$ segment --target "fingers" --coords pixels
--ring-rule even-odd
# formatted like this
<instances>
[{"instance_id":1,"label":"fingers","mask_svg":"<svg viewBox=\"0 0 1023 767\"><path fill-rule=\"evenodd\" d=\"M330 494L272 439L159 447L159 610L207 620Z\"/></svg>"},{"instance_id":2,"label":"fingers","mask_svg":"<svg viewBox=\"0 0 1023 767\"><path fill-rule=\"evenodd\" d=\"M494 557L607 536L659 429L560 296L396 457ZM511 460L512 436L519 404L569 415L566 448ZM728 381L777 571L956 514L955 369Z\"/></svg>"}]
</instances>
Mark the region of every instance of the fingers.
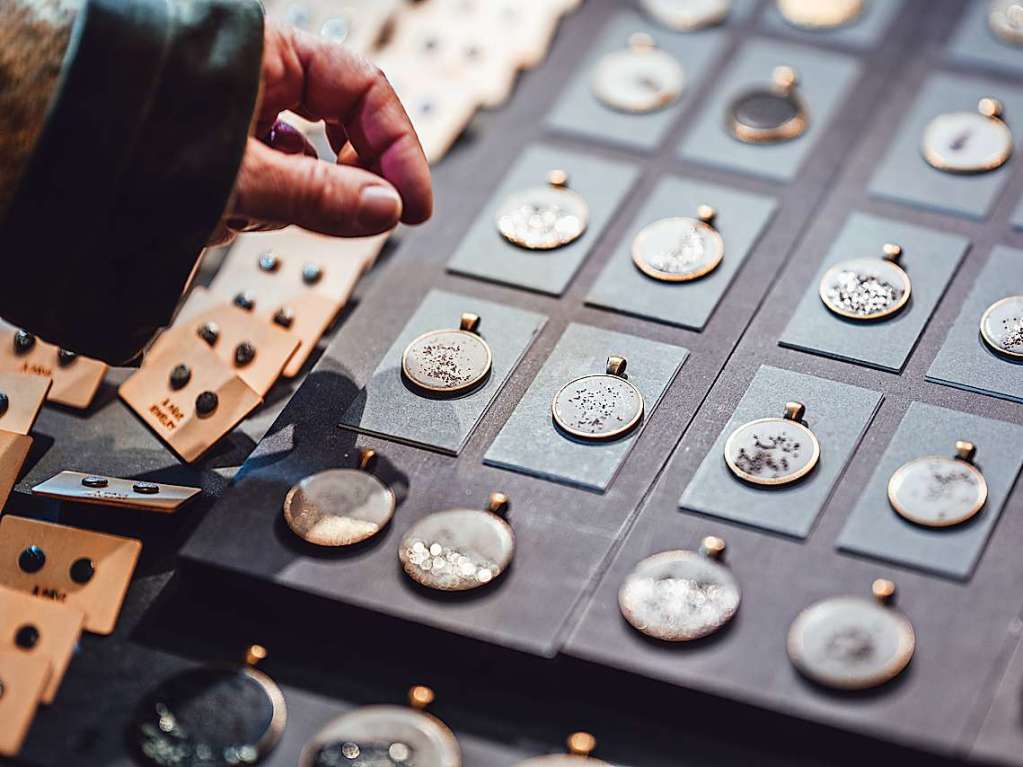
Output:
<instances>
[{"instance_id":1,"label":"fingers","mask_svg":"<svg viewBox=\"0 0 1023 767\"><path fill-rule=\"evenodd\" d=\"M386 232L398 224L402 213L402 198L387 181L365 170L337 165L303 156L284 154L250 138L236 184L231 214L270 225L295 224L303 228L327 235L353 237L368 236Z\"/></svg>"},{"instance_id":2,"label":"fingers","mask_svg":"<svg viewBox=\"0 0 1023 767\"><path fill-rule=\"evenodd\" d=\"M324 121L332 138L346 137L359 158L359 166L377 172L396 189L403 203L402 221L412 224L424 222L432 214L433 198L429 167L412 125L396 94L378 69L344 47L301 32L268 25L263 77L265 86L264 111L291 109L307 119Z\"/></svg>"}]
</instances>

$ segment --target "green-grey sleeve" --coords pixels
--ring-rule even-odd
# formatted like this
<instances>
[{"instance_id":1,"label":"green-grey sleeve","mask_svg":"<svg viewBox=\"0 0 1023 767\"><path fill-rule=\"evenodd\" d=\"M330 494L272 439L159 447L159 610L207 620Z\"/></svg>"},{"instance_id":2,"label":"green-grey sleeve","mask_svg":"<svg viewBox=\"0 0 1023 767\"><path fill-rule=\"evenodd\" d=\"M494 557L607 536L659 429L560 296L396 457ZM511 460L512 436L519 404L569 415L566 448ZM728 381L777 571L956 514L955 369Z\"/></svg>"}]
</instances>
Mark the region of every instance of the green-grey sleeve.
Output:
<instances>
[{"instance_id":1,"label":"green-grey sleeve","mask_svg":"<svg viewBox=\"0 0 1023 767\"><path fill-rule=\"evenodd\" d=\"M0 317L68 349L114 363L131 361L170 318L190 279L198 257L226 207L237 175L258 97L263 39L263 13L257 0L84 0L72 27L59 82L39 136L0 221Z\"/></svg>"}]
</instances>

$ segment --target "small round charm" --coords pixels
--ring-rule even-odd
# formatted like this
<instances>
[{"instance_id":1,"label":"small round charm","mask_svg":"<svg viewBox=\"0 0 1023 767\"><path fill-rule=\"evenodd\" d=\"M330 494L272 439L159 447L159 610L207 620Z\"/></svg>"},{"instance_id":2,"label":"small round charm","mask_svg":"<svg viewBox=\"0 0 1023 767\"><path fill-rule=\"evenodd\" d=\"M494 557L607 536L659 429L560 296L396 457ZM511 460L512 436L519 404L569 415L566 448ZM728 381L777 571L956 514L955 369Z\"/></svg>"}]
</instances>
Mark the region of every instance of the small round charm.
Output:
<instances>
[{"instance_id":1,"label":"small round charm","mask_svg":"<svg viewBox=\"0 0 1023 767\"><path fill-rule=\"evenodd\" d=\"M434 700L434 692L425 686L412 687L409 694L410 707L383 705L366 706L342 715L329 723L304 747L298 761L299 767L410 767L461 767L461 752L455 736L445 724L423 710Z\"/></svg>"},{"instance_id":2,"label":"small round charm","mask_svg":"<svg viewBox=\"0 0 1023 767\"><path fill-rule=\"evenodd\" d=\"M36 339L34 335L22 330L17 330L14 335L13 340L14 349L16 354L20 355L28 353L36 345Z\"/></svg>"},{"instance_id":3,"label":"small round charm","mask_svg":"<svg viewBox=\"0 0 1023 767\"><path fill-rule=\"evenodd\" d=\"M287 713L283 694L274 681L253 667L267 655L262 646L252 645L247 654L247 665L241 668L221 667L202 667L183 672L168 679L149 694L139 708L132 726L132 738L143 761L156 767L199 765L203 767L229 767L260 762L275 747L285 728Z\"/></svg>"},{"instance_id":4,"label":"small round charm","mask_svg":"<svg viewBox=\"0 0 1023 767\"><path fill-rule=\"evenodd\" d=\"M515 543L513 531L503 517L508 512L509 502L503 494L493 493L486 510L454 509L431 514L414 525L402 540L399 549L399 559L407 575L422 586L442 591L466 591L487 585L503 573L510 564L514 554Z\"/></svg>"},{"instance_id":5,"label":"small round charm","mask_svg":"<svg viewBox=\"0 0 1023 767\"><path fill-rule=\"evenodd\" d=\"M281 258L270 249L261 253L258 258L257 263L260 270L269 273L274 273L278 271L281 264Z\"/></svg>"},{"instance_id":6,"label":"small round charm","mask_svg":"<svg viewBox=\"0 0 1023 767\"><path fill-rule=\"evenodd\" d=\"M598 62L593 75L592 86L595 96L606 106L614 110L636 114L644 114L660 110L677 101L683 92L685 81L683 68L673 56L657 48L652 37L644 33L637 33L630 36L626 49L607 54Z\"/></svg>"},{"instance_id":7,"label":"small round charm","mask_svg":"<svg viewBox=\"0 0 1023 767\"><path fill-rule=\"evenodd\" d=\"M645 635L664 641L678 642L694 640L716 632L733 618L740 604L741 592L737 581L728 568L718 562L725 550L724 540L711 536L704 539L699 553L682 550L666 551L652 556L640 562L625 580L619 592L619 606L624 617L632 626Z\"/></svg>"},{"instance_id":8,"label":"small round charm","mask_svg":"<svg viewBox=\"0 0 1023 767\"><path fill-rule=\"evenodd\" d=\"M684 282L698 279L714 271L721 264L724 254L724 240L713 224L716 213L712 207L702 204L698 209L698 218L680 217L662 219L647 226L637 235L632 245L632 255L635 265L647 276L663 282Z\"/></svg>"},{"instance_id":9,"label":"small round charm","mask_svg":"<svg viewBox=\"0 0 1023 767\"><path fill-rule=\"evenodd\" d=\"M419 336L408 345L403 353L402 370L405 379L421 391L438 395L453 395L467 392L481 385L488 378L492 364L492 350L478 332L480 319L478 315L466 313L462 315L459 329L435 330Z\"/></svg>"},{"instance_id":10,"label":"small round charm","mask_svg":"<svg viewBox=\"0 0 1023 767\"><path fill-rule=\"evenodd\" d=\"M353 545L373 537L390 522L396 507L396 497L392 490L369 471L376 454L372 449L362 449L359 469L332 469L306 477L290 489L283 504L284 519L293 532L308 543L321 546L334 547Z\"/></svg>"},{"instance_id":11,"label":"small round charm","mask_svg":"<svg viewBox=\"0 0 1023 767\"><path fill-rule=\"evenodd\" d=\"M552 413L555 424L562 432L579 439L590 441L610 440L626 435L640 424L644 415L644 400L642 392L626 379L625 373L627 364L623 357L611 356L607 360L606 373L583 376L568 383L557 392L552 403Z\"/></svg>"},{"instance_id":12,"label":"small round charm","mask_svg":"<svg viewBox=\"0 0 1023 767\"><path fill-rule=\"evenodd\" d=\"M667 28L679 31L691 31L720 24L726 20L731 10L732 0L639 0L643 10L653 19Z\"/></svg>"},{"instance_id":13,"label":"small round charm","mask_svg":"<svg viewBox=\"0 0 1023 767\"><path fill-rule=\"evenodd\" d=\"M725 444L724 453L725 461L732 472L741 479L756 485L775 486L790 484L802 478L812 471L819 461L821 449L815 434L804 424L805 406L797 402L790 402L786 405L784 418L766 418L752 421L741 426L732 433Z\"/></svg>"},{"instance_id":14,"label":"small round charm","mask_svg":"<svg viewBox=\"0 0 1023 767\"><path fill-rule=\"evenodd\" d=\"M863 0L777 0L778 9L785 20L792 25L802 29L819 30L834 29L849 24L859 17L863 9Z\"/></svg>"},{"instance_id":15,"label":"small round charm","mask_svg":"<svg viewBox=\"0 0 1023 767\"><path fill-rule=\"evenodd\" d=\"M981 336L986 344L995 352L1010 358L1023 359L1023 294L1002 299L991 305L983 314L980 325Z\"/></svg>"},{"instance_id":16,"label":"small round charm","mask_svg":"<svg viewBox=\"0 0 1023 767\"><path fill-rule=\"evenodd\" d=\"M519 763L514 767L612 767L607 763L591 756L597 745L596 740L593 735L585 732L577 732L570 735L567 740L567 754L558 754L536 757Z\"/></svg>"},{"instance_id":17,"label":"small round charm","mask_svg":"<svg viewBox=\"0 0 1023 767\"><path fill-rule=\"evenodd\" d=\"M826 307L832 312L844 318L861 321L870 321L888 318L902 310L908 302L911 294L911 281L907 273L899 264L903 252L900 246L890 243L883 246L883 258L858 258L841 262L829 269L822 278L819 287L819 294Z\"/></svg>"},{"instance_id":18,"label":"small round charm","mask_svg":"<svg viewBox=\"0 0 1023 767\"><path fill-rule=\"evenodd\" d=\"M773 83L769 88L758 87L745 91L732 101L727 109L726 125L731 135L742 142L756 144L781 142L797 138L807 130L809 122L807 111L797 91L797 75L791 67L779 66L773 71Z\"/></svg>"},{"instance_id":19,"label":"small round charm","mask_svg":"<svg viewBox=\"0 0 1023 767\"><path fill-rule=\"evenodd\" d=\"M1023 45L1023 5L1017 0L995 0L990 4L988 20L990 29L1004 42L1013 45Z\"/></svg>"},{"instance_id":20,"label":"small round charm","mask_svg":"<svg viewBox=\"0 0 1023 767\"><path fill-rule=\"evenodd\" d=\"M804 610L791 625L788 638L788 653L792 662L799 671L814 682L835 689L856 690L872 688L885 683L901 673L911 660L915 647L915 633L909 620L892 606L895 587L890 581L879 579L873 585L874 600L857 597L838 597L819 602Z\"/></svg>"},{"instance_id":21,"label":"small round charm","mask_svg":"<svg viewBox=\"0 0 1023 767\"><path fill-rule=\"evenodd\" d=\"M971 442L959 441L956 445L957 457L928 456L912 460L900 467L891 477L888 486L888 498L894 510L905 519L925 527L949 527L963 523L975 516L985 505L988 493L987 483L982 473L974 464L976 448Z\"/></svg>"},{"instance_id":22,"label":"small round charm","mask_svg":"<svg viewBox=\"0 0 1023 767\"><path fill-rule=\"evenodd\" d=\"M568 189L568 176L564 171L556 170L548 174L548 186L534 187L510 196L499 208L496 217L497 226L500 233L506 240L527 250L540 251L552 250L572 243L584 234L588 225L589 213L588 205L580 195Z\"/></svg>"},{"instance_id":23,"label":"small round charm","mask_svg":"<svg viewBox=\"0 0 1023 767\"><path fill-rule=\"evenodd\" d=\"M1013 152L1013 135L1003 119L1003 106L998 100L991 98L981 98L976 112L952 112L941 114L931 120L925 129L922 141L922 152L926 161L936 169L951 173L964 174L982 173L994 170L1005 164Z\"/></svg>"}]
</instances>

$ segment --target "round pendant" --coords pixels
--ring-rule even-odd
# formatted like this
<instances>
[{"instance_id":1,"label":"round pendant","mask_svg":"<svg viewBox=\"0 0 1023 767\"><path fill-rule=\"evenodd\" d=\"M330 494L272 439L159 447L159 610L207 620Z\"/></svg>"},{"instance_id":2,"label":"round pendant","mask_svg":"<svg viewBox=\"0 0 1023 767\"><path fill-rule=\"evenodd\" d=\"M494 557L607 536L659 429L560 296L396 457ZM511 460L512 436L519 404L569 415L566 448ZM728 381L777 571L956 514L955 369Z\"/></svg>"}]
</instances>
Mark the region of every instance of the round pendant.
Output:
<instances>
[{"instance_id":1,"label":"round pendant","mask_svg":"<svg viewBox=\"0 0 1023 767\"><path fill-rule=\"evenodd\" d=\"M732 472L742 480L758 485L770 486L787 485L800 479L812 471L819 461L821 449L816 436L802 421L805 409L801 403L790 402L786 406L785 418L766 418L752 421L739 427L729 436L724 449L725 461Z\"/></svg>"},{"instance_id":2,"label":"round pendant","mask_svg":"<svg viewBox=\"0 0 1023 767\"><path fill-rule=\"evenodd\" d=\"M981 336L986 344L998 354L1017 359L1023 359L1023 294L1002 299L991 305L983 314L980 325Z\"/></svg>"},{"instance_id":3,"label":"round pendant","mask_svg":"<svg viewBox=\"0 0 1023 767\"><path fill-rule=\"evenodd\" d=\"M568 189L568 176L562 171L552 171L548 177L548 185L543 187L533 187L510 196L499 208L496 217L497 226L500 233L506 240L527 250L542 251L552 250L570 244L583 235L588 225L589 213L588 205L580 195Z\"/></svg>"},{"instance_id":4,"label":"round pendant","mask_svg":"<svg viewBox=\"0 0 1023 767\"><path fill-rule=\"evenodd\" d=\"M1014 45L1023 45L1023 5L1017 0L994 0L990 6L988 20L990 29L1004 42Z\"/></svg>"},{"instance_id":5,"label":"round pendant","mask_svg":"<svg viewBox=\"0 0 1023 767\"><path fill-rule=\"evenodd\" d=\"M808 116L805 108L797 93L797 76L791 68L783 66L775 68L773 85L767 88L759 87L745 91L732 101L727 109L726 124L732 136L745 143L776 143L794 139L803 134L808 128Z\"/></svg>"},{"instance_id":6,"label":"round pendant","mask_svg":"<svg viewBox=\"0 0 1023 767\"><path fill-rule=\"evenodd\" d=\"M724 255L724 241L720 234L712 225L715 215L714 209L702 204L699 210L699 218L679 217L662 219L647 226L636 236L632 246L633 262L642 272L653 279L666 282L684 282L698 279L714 271L720 264Z\"/></svg>"},{"instance_id":7,"label":"round pendant","mask_svg":"<svg viewBox=\"0 0 1023 767\"><path fill-rule=\"evenodd\" d=\"M558 391L552 402L552 416L557 427L570 436L589 441L611 440L629 433L639 425L644 415L644 399L642 393L625 378L626 362L624 358L612 356L608 360L605 374L588 375L571 381Z\"/></svg>"},{"instance_id":8,"label":"round pendant","mask_svg":"<svg viewBox=\"0 0 1023 767\"><path fill-rule=\"evenodd\" d=\"M393 491L367 470L375 454L373 450L365 449L361 453L360 469L332 469L306 477L290 489L283 504L284 518L293 532L309 543L321 546L334 547L353 545L373 537L390 522L396 508L396 499Z\"/></svg>"},{"instance_id":9,"label":"round pendant","mask_svg":"<svg viewBox=\"0 0 1023 767\"><path fill-rule=\"evenodd\" d=\"M942 114L932 119L925 129L922 141L922 150L925 160L934 168L950 173L971 174L992 171L1005 164L1013 152L1013 135L1002 118L1003 109L1001 103L991 98L980 99L977 112L951 112Z\"/></svg>"},{"instance_id":10,"label":"round pendant","mask_svg":"<svg viewBox=\"0 0 1023 767\"><path fill-rule=\"evenodd\" d=\"M902 517L917 524L929 527L947 527L960 524L974 517L985 505L988 493L987 483L982 473L973 463L977 448L971 443L962 441L957 444L957 457L928 456L912 460L900 467L891 477L888 486L888 496L893 509Z\"/></svg>"},{"instance_id":11,"label":"round pendant","mask_svg":"<svg viewBox=\"0 0 1023 767\"><path fill-rule=\"evenodd\" d=\"M399 548L399 559L407 575L422 586L443 591L466 591L484 586L495 580L508 568L514 555L515 541L511 527L501 516L507 512L509 502L502 494L494 493L486 510L456 509L431 514L414 525L404 537Z\"/></svg>"},{"instance_id":12,"label":"round pendant","mask_svg":"<svg viewBox=\"0 0 1023 767\"><path fill-rule=\"evenodd\" d=\"M819 287L819 294L826 307L832 312L844 318L861 321L870 321L888 318L902 310L908 302L911 294L911 281L907 273L897 263L902 254L901 246L887 243L884 247L884 258L860 258L843 261L829 269L822 278Z\"/></svg>"},{"instance_id":13,"label":"round pendant","mask_svg":"<svg viewBox=\"0 0 1023 767\"><path fill-rule=\"evenodd\" d=\"M147 763L161 767L231 767L241 764L255 764L273 749L284 731L287 715L283 694L270 678L251 667L227 668L208 667L185 671L163 682L141 704L133 726L133 738L139 753ZM249 650L250 665L266 655L262 648L255 646Z\"/></svg>"},{"instance_id":14,"label":"round pendant","mask_svg":"<svg viewBox=\"0 0 1023 767\"><path fill-rule=\"evenodd\" d=\"M590 756L596 746L596 740L590 733L578 732L569 736L567 740L568 753L535 757L519 763L514 767L611 767L608 763Z\"/></svg>"},{"instance_id":15,"label":"round pendant","mask_svg":"<svg viewBox=\"0 0 1023 767\"><path fill-rule=\"evenodd\" d=\"M421 391L441 395L452 395L466 392L480 386L488 378L492 364L492 352L489 345L478 333L480 318L472 314L462 314L460 329L437 330L423 334L411 342L403 352L402 369L405 379Z\"/></svg>"},{"instance_id":16,"label":"round pendant","mask_svg":"<svg viewBox=\"0 0 1023 767\"><path fill-rule=\"evenodd\" d=\"M715 560L724 552L724 541L712 537L705 540L700 553L678 550L662 552L641 561L625 580L619 592L619 606L624 617L632 626L645 635L664 641L678 642L694 640L714 633L732 619L738 609L741 598L740 587L729 569Z\"/></svg>"},{"instance_id":17,"label":"round pendant","mask_svg":"<svg viewBox=\"0 0 1023 767\"><path fill-rule=\"evenodd\" d=\"M892 607L882 603L881 599L890 599L895 586L887 581L876 581L874 587L877 600L855 597L841 597L824 600L804 610L791 625L788 638L788 653L793 663L802 674L819 684L836 689L857 690L879 686L898 675L910 663L915 647L915 633L908 619Z\"/></svg>"},{"instance_id":18,"label":"round pendant","mask_svg":"<svg viewBox=\"0 0 1023 767\"><path fill-rule=\"evenodd\" d=\"M639 0L643 9L651 18L668 28L679 31L690 31L720 24L726 20L731 10L731 0Z\"/></svg>"},{"instance_id":19,"label":"round pendant","mask_svg":"<svg viewBox=\"0 0 1023 767\"><path fill-rule=\"evenodd\" d=\"M683 92L685 81L683 68L673 56L658 49L650 36L643 33L636 33L630 37L627 49L606 54L596 66L592 83L593 92L602 103L612 109L633 114L643 114L658 111L677 101Z\"/></svg>"},{"instance_id":20,"label":"round pendant","mask_svg":"<svg viewBox=\"0 0 1023 767\"><path fill-rule=\"evenodd\" d=\"M421 709L434 699L432 691L423 687L414 687L410 693L412 707L379 705L364 707L338 717L323 728L304 748L299 760L299 767L461 767L461 755L458 743L450 729L439 720Z\"/></svg>"},{"instance_id":21,"label":"round pendant","mask_svg":"<svg viewBox=\"0 0 1023 767\"><path fill-rule=\"evenodd\" d=\"M784 19L794 26L805 29L820 30L833 29L848 24L858 18L863 9L863 0L777 0L777 6Z\"/></svg>"}]
</instances>

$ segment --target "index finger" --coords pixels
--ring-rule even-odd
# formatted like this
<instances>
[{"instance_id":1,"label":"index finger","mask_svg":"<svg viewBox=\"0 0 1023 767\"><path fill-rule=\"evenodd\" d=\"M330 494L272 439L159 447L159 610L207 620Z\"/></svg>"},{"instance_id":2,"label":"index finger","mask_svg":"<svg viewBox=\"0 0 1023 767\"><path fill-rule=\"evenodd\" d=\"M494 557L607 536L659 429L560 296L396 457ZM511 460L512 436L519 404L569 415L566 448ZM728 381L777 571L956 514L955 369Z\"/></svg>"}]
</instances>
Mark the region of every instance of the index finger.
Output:
<instances>
[{"instance_id":1,"label":"index finger","mask_svg":"<svg viewBox=\"0 0 1023 767\"><path fill-rule=\"evenodd\" d=\"M268 85L267 105L291 110L310 120L322 120L329 125L343 128L360 159L362 166L376 170L397 189L403 203L402 221L411 224L422 223L432 215L433 197L429 166L414 129L396 94L381 71L363 58L340 45L297 30L285 30L270 27L266 33L277 37L267 48L267 58L274 57L274 61L264 61L264 66L275 70L273 76L263 78Z\"/></svg>"}]
</instances>

